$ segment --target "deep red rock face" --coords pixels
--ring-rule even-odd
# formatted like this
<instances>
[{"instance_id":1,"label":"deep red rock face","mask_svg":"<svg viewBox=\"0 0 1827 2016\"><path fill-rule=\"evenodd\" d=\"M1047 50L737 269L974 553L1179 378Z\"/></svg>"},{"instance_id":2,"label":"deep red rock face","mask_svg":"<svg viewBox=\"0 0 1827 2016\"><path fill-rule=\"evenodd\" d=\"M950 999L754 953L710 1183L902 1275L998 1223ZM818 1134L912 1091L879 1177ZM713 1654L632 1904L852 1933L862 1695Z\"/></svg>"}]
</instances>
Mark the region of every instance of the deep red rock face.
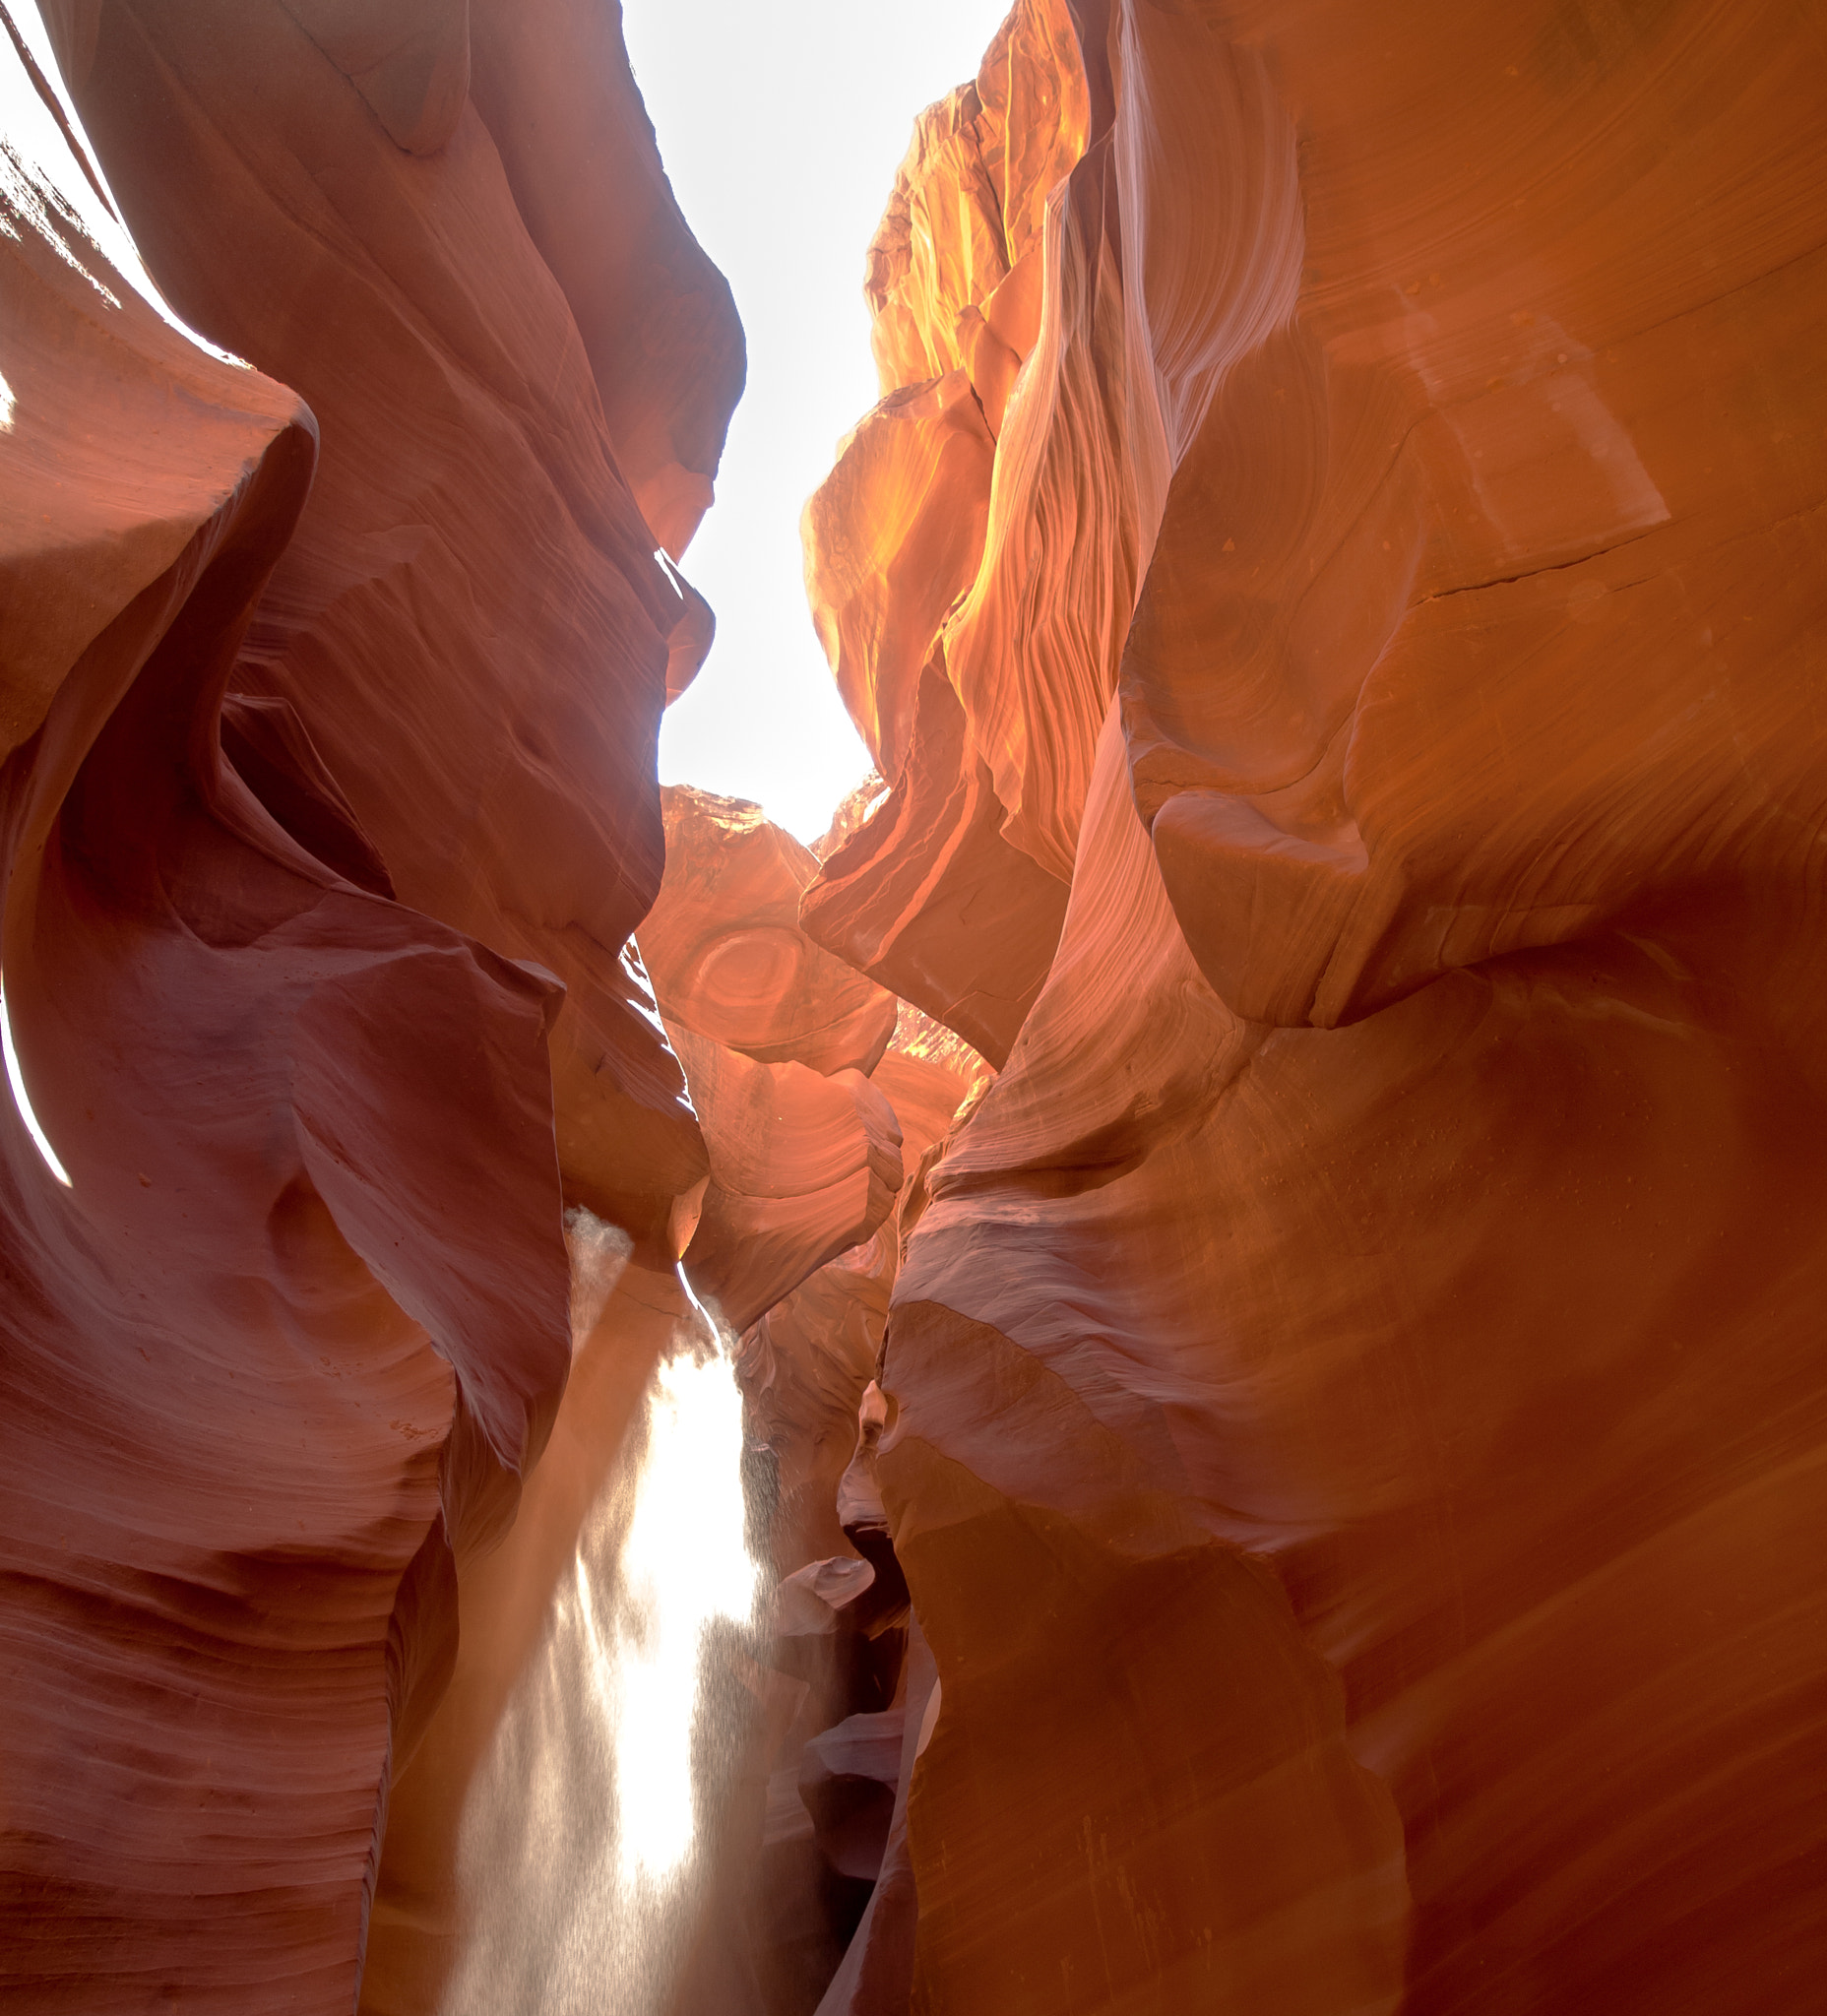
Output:
<instances>
[{"instance_id":1,"label":"deep red rock face","mask_svg":"<svg viewBox=\"0 0 1827 2016\"><path fill-rule=\"evenodd\" d=\"M0 1741L0 1997L26 2008L349 2009L361 1979L391 1777L423 1741L458 1661L457 1614L506 1661L536 1632L546 1556L563 1553L684 1299L669 1270L705 1149L625 937L659 887L662 848L653 732L708 642L708 613L653 557L681 550L703 506L742 364L728 294L672 209L608 10L299 5L45 8L69 88L158 282L199 328L263 369L217 361L166 325L97 252L37 167L8 165L0 260L7 337L0 416L6 1010L29 1096L66 1184L9 1101L0 1121L6 1731ZM571 1359L566 1193L635 1234L613 1366L590 1357L554 1434ZM557 1454L506 1587L485 1565L548 1438ZM539 109L550 158L528 147L527 101L552 84L550 35L584 55ZM440 1739L446 1800L461 1797L468 1752ZM561 202L595 134L600 175Z\"/></svg>"},{"instance_id":2,"label":"deep red rock face","mask_svg":"<svg viewBox=\"0 0 1827 2016\"><path fill-rule=\"evenodd\" d=\"M317 448L311 415L288 390L206 355L164 324L92 246L49 185L26 168L5 196L9 409L5 433L8 754L0 780L7 861L3 973L9 1027L32 1106L68 1182L41 1156L11 1097L0 1124L0 1241L7 1278L0 1431L7 1718L0 1858L6 1998L25 2008L132 2008L173 1984L200 2007L347 2006L354 1996L389 1763L436 1699L454 1646L453 1560L511 1518L519 1476L543 1444L563 1381L566 1277L544 1043L556 998L549 979L393 901L367 840L287 709L221 709L237 647L306 498Z\"/></svg>"},{"instance_id":3,"label":"deep red rock face","mask_svg":"<svg viewBox=\"0 0 1827 2016\"><path fill-rule=\"evenodd\" d=\"M874 295L887 392L807 515L808 581L839 679L894 788L806 898L807 925L874 973L877 945L943 943L951 980L1011 934L906 872L926 680L964 717L950 778L983 766L998 839L1070 893L1056 951L998 1078L934 1168L893 1295L876 1474L943 1700L913 1776L908 1836L918 1897L912 2006L938 2012L1797 2008L1819 1969L1823 1394L1818 881L1827 779L1818 707L1827 410L1807 343L1824 305L1823 51L1774 8L1308 9L1220 4L1017 9L975 90L928 115L888 214L984 220L985 252L914 235L935 277ZM1011 73L1045 170L1029 334L986 347L1026 256L981 192L1020 151L983 107ZM981 522L942 589L899 559Z\"/></svg>"},{"instance_id":4,"label":"deep red rock face","mask_svg":"<svg viewBox=\"0 0 1827 2016\"><path fill-rule=\"evenodd\" d=\"M567 986L553 1040L561 1159L570 1194L665 1254L671 1200L705 1172L676 1067L652 1037L651 1002L619 952L659 888L663 849L653 756L673 632L709 641L701 613L654 560L657 544L681 550L702 510L742 371L742 343L726 287L685 230L661 171L610 11L595 5L346 8L313 2L135 7L111 2L67 31L70 86L142 251L173 304L203 333L298 391L318 420L323 452L310 495L238 659L235 686L288 699L382 854L403 900L556 974Z\"/></svg>"}]
</instances>

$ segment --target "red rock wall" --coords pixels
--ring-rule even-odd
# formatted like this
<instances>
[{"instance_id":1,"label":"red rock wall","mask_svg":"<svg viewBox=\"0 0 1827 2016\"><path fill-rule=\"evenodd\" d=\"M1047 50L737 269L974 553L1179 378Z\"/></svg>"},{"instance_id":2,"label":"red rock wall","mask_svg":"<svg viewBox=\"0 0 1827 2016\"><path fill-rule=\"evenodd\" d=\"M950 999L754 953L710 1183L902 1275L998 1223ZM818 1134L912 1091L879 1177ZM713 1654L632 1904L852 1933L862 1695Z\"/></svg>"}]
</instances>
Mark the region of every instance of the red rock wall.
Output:
<instances>
[{"instance_id":1,"label":"red rock wall","mask_svg":"<svg viewBox=\"0 0 1827 2016\"><path fill-rule=\"evenodd\" d=\"M947 777L987 777L995 839L1071 892L1056 952L995 1082L936 1166L893 1295L875 1471L943 1703L913 1772L908 1836L919 1906L909 1990L845 2006L959 2011L1800 2009L1819 1971L1823 1446L1819 889L1827 786L1820 712L1827 413L1809 341L1827 300L1822 43L1778 7L1118 5L1018 8L984 77L1019 69L1043 175L1038 316L1008 361L984 345L1023 257L911 229L937 279L872 290L889 400L860 426L807 519L809 586L840 684L895 789L805 900L850 907L828 942L877 973L876 945L937 940L952 972L993 956L1007 923L949 904L942 878L845 876L904 847L928 689L963 718ZM878 245L909 240L908 216L995 219L980 193L1006 156L979 83L922 125ZM933 595L934 536L981 525ZM1050 107L1088 107L1074 147Z\"/></svg>"},{"instance_id":2,"label":"red rock wall","mask_svg":"<svg viewBox=\"0 0 1827 2016\"><path fill-rule=\"evenodd\" d=\"M318 445L311 413L280 384L209 357L167 327L94 247L48 184L25 168L5 196L9 414L5 432L8 749L4 772L6 1011L32 1104L69 1180L58 1180L9 1097L0 1126L4 1305L4 1817L0 1821L0 1981L20 2008L138 2008L167 1987L202 2008L347 2007L356 1984L391 1754L421 1725L453 1653L452 1558L498 1532L548 1430L564 1375L565 1267L544 1041L556 999L550 980L395 900L362 831L288 710L222 705L236 651L306 499Z\"/></svg>"},{"instance_id":3,"label":"red rock wall","mask_svg":"<svg viewBox=\"0 0 1827 2016\"><path fill-rule=\"evenodd\" d=\"M659 889L663 846L652 751L661 709L704 654L709 612L653 556L681 549L705 504L742 361L729 296L672 207L608 7L49 4L45 6L67 87L158 284L196 327L259 368L217 361L164 324L106 263L34 168L5 183L3 498L7 1006L32 1102L71 1180L59 1183L9 1102L0 1129L5 1266L1 1633L10 1717L0 1747L0 1979L9 2007L349 2009L361 1979L392 1778L422 1743L435 1796L398 1795L375 1919L378 1995L399 1984L401 1898L441 1865L468 1766L540 1606L684 1300L671 1273L708 1162L627 935ZM626 1226L636 1249L605 1347L572 1382L564 1204ZM514 1551L492 1556L545 1449Z\"/></svg>"},{"instance_id":4,"label":"red rock wall","mask_svg":"<svg viewBox=\"0 0 1827 2016\"><path fill-rule=\"evenodd\" d=\"M2 1115L0 1984L21 2008L431 2011L463 1944L463 1804L660 1355L687 1316L678 1254L739 1332L752 1427L777 1474L775 1616L741 1674L754 1729L676 2005L800 2013L1742 2011L1801 2009L1821 1972L1822 1529L1822 581L1823 43L1792 10L1712 0L1373 9L1332 0L1020 0L976 79L921 118L866 269L882 393L805 515L813 619L883 780L817 861L749 808L654 786L654 728L708 648L709 610L669 570L705 506L742 357L729 297L673 208L606 3L46 0L60 66L140 246L178 310L256 368L211 358L154 315L32 176L5 181L0 514L6 1008L30 1098L70 1182ZM566 1204L630 1234L606 1299L566 1264Z\"/></svg>"},{"instance_id":5,"label":"red rock wall","mask_svg":"<svg viewBox=\"0 0 1827 2016\"><path fill-rule=\"evenodd\" d=\"M389 63L417 84L422 57L404 48L366 70L332 31L348 10L205 0L143 9L110 0L70 86L141 249L174 306L205 334L298 390L317 419L324 448L309 501L239 659L236 687L289 699L380 850L404 899L559 976L567 989L553 1040L561 1155L571 1195L663 1248L670 1199L704 1173L676 1069L655 1042L619 949L659 887L663 848L653 760L670 635L695 614L652 557L661 536L681 544L695 519L676 502L696 485L700 510L741 374L741 341L725 285L690 240L664 186L606 7L471 8L467 95L454 87L440 124L402 146L368 102ZM643 316L678 325L680 340L641 365ZM671 499L649 529L622 453L642 484ZM573 51L564 86L539 95L554 51ZM398 8L397 18L463 20L464 8ZM600 144L608 157L589 178L572 167ZM580 271L582 242L600 244L600 264ZM659 457L672 440L692 471Z\"/></svg>"}]
</instances>

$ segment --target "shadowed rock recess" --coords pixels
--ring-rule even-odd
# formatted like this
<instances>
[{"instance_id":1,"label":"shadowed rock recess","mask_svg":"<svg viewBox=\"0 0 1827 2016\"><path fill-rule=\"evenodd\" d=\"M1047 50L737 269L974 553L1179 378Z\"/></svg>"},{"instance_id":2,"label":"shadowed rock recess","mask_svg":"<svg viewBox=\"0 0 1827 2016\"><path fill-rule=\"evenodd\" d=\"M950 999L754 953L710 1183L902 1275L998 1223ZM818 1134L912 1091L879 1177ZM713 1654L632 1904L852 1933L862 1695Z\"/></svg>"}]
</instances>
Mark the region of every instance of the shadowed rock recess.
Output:
<instances>
[{"instance_id":1,"label":"shadowed rock recess","mask_svg":"<svg viewBox=\"0 0 1827 2016\"><path fill-rule=\"evenodd\" d=\"M5 0L0 58L22 111L0 162L0 957L11 1093L0 1118L0 2002L19 2011L758 2016L1800 2016L1827 1976L1827 26L1796 0L1018 0L973 80L921 114L863 271L881 389L803 516L811 620L876 769L808 850L748 804L655 783L657 725L709 651L712 613L680 572L744 377L734 306L674 203L606 0ZM686 1860L643 1848L634 1670L669 1598L635 1605L662 1504L688 1599ZM734 1372L744 1423L718 1470L664 1471L693 1402Z\"/></svg>"}]
</instances>

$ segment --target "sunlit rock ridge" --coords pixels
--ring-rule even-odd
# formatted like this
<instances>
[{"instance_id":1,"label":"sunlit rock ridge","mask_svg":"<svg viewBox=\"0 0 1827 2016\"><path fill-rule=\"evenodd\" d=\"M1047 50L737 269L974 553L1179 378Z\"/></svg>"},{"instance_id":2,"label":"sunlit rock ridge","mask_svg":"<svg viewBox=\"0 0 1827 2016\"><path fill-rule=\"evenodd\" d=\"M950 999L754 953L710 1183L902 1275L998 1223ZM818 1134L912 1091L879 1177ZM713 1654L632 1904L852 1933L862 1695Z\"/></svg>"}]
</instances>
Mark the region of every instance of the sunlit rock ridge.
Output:
<instances>
[{"instance_id":1,"label":"sunlit rock ridge","mask_svg":"<svg viewBox=\"0 0 1827 2016\"><path fill-rule=\"evenodd\" d=\"M1019 6L976 80L923 119L870 259L883 392L806 515L808 584L838 681L892 789L806 895L807 930L961 1029L994 999L997 1079L932 1169L888 1315L875 1478L942 1695L908 1799L912 2006L930 2012L1756 2011L1803 2008L1821 1966L1823 1380L1823 648L1827 397L1811 355L1827 302L1827 48L1790 10L1754 6L1143 4Z\"/></svg>"},{"instance_id":2,"label":"sunlit rock ridge","mask_svg":"<svg viewBox=\"0 0 1827 2016\"><path fill-rule=\"evenodd\" d=\"M713 616L684 575L744 370L733 303L673 200L605 0L0 0L10 111L0 170L0 1021L9 1090L0 1124L0 2000L8 2009L541 2016L1790 2016L1825 1975L1827 1224L1827 44L1811 12L1755 1L1018 0L974 78L921 115L861 272L881 388L803 516L809 615L876 768L808 850L750 804L655 783L658 722L705 659Z\"/></svg>"}]
</instances>

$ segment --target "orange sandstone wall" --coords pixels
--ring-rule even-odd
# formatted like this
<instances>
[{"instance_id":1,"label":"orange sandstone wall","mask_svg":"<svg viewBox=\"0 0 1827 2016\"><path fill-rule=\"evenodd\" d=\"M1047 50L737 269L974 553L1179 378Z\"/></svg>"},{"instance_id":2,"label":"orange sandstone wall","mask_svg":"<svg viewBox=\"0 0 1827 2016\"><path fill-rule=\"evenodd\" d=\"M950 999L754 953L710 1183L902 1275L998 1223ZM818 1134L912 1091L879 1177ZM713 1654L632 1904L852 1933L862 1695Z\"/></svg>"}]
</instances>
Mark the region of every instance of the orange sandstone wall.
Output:
<instances>
[{"instance_id":1,"label":"orange sandstone wall","mask_svg":"<svg viewBox=\"0 0 1827 2016\"><path fill-rule=\"evenodd\" d=\"M1757 1L1373 8L1332 0L1019 0L975 80L921 117L866 267L882 391L804 518L813 620L882 777L816 858L747 806L654 785L653 732L709 646L710 612L669 571L706 505L742 357L728 293L676 214L604 0L45 0L60 68L159 285L247 370L201 351L146 307L34 170L0 183L6 405L0 422L0 972L31 1098L71 1182L1 1113L0 1986L21 2008L435 2009L464 1928L454 1855L464 1796L683 1299L679 1254L738 1333L752 1430L774 1466L779 1603L746 1686L756 1732L677 2006L845 2016L1175 2011L1787 2012L1821 1975L1823 1376L1822 683L1826 52L1807 16ZM581 1300L560 1228L567 1204L628 1230L627 1267Z\"/></svg>"},{"instance_id":2,"label":"orange sandstone wall","mask_svg":"<svg viewBox=\"0 0 1827 2016\"><path fill-rule=\"evenodd\" d=\"M1824 1364L1823 939L1827 405L1815 354L1827 294L1827 48L1804 17L1778 5L1370 7L1021 0L977 80L922 121L871 259L884 392L806 515L808 586L840 687L893 788L804 898L807 930L970 1035L991 1019L1004 1069L934 1166L893 1293L874 1474L939 1682L906 1814L918 1925L898 1986L842 2006L1048 2016L1080 2011L1756 2012L1803 2008L1822 1970Z\"/></svg>"}]
</instances>

